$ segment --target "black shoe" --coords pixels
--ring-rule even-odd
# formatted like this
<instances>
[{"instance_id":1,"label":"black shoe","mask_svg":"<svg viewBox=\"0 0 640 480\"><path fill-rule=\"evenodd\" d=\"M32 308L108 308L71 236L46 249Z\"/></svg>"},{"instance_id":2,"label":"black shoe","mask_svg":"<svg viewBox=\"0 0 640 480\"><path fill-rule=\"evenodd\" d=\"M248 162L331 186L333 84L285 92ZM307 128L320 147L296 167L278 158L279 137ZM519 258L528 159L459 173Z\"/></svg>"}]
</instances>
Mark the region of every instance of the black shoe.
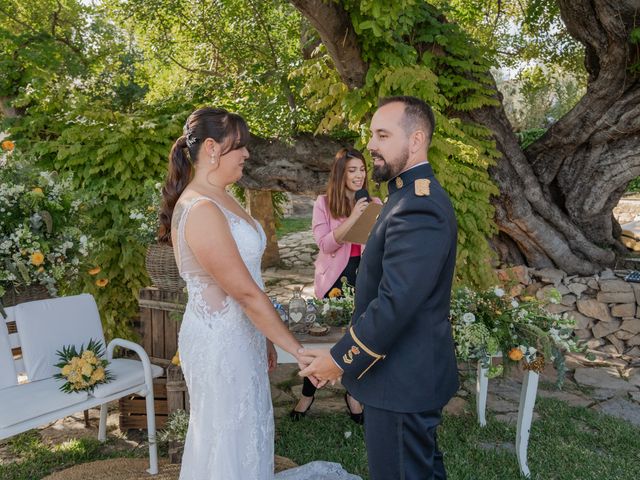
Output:
<instances>
[{"instance_id":1,"label":"black shoe","mask_svg":"<svg viewBox=\"0 0 640 480\"><path fill-rule=\"evenodd\" d=\"M292 420L295 421L301 420L302 418L306 416L307 413L313 404L315 400L315 396L314 395L311 402L305 411L300 412L300 411L295 410L295 408L291 411L289 415Z\"/></svg>"},{"instance_id":2,"label":"black shoe","mask_svg":"<svg viewBox=\"0 0 640 480\"><path fill-rule=\"evenodd\" d=\"M360 413L353 413L350 407L348 400L348 396L350 396L348 392L346 392L344 396L344 398L350 418L356 423L360 425L363 425L364 421L364 412Z\"/></svg>"}]
</instances>

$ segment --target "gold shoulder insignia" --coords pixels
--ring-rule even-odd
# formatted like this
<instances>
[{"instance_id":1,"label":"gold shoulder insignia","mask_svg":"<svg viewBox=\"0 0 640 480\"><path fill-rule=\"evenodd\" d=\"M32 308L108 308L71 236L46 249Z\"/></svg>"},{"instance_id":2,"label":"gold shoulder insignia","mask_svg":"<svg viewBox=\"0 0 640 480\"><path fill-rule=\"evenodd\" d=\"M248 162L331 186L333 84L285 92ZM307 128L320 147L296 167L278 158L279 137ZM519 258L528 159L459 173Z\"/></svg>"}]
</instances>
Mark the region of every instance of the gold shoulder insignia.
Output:
<instances>
[{"instance_id":1,"label":"gold shoulder insignia","mask_svg":"<svg viewBox=\"0 0 640 480\"><path fill-rule=\"evenodd\" d=\"M397 188L400 189L403 187L403 182L402 178L398 176L399 177L396 177L395 183Z\"/></svg>"},{"instance_id":2,"label":"gold shoulder insignia","mask_svg":"<svg viewBox=\"0 0 640 480\"><path fill-rule=\"evenodd\" d=\"M430 180L428 179L416 179L414 182L415 194L418 196L429 196L430 194Z\"/></svg>"}]
</instances>

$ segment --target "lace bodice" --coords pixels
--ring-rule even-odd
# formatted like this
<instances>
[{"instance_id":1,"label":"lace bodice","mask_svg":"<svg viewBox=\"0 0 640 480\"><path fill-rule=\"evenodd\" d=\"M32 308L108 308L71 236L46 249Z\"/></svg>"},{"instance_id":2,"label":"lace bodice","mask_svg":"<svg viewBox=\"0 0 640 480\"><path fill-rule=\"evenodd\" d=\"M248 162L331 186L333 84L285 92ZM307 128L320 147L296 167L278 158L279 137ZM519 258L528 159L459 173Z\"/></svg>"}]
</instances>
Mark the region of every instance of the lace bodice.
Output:
<instances>
[{"instance_id":1,"label":"lace bodice","mask_svg":"<svg viewBox=\"0 0 640 480\"><path fill-rule=\"evenodd\" d=\"M203 196L193 198L178 202L174 211L172 221L172 228L175 232L176 240L174 249L180 274L185 279L190 296L200 297L204 302L199 306L203 309L203 314L208 317L223 312L229 308L229 300L228 296L211 275L203 269L186 241L185 232L189 214L192 208L200 201L207 201L214 204L220 209L227 219L241 257L255 282L263 289L263 284L260 271L261 259L266 243L266 237L259 222L252 219L253 226L244 218L230 211L211 198Z\"/></svg>"}]
</instances>

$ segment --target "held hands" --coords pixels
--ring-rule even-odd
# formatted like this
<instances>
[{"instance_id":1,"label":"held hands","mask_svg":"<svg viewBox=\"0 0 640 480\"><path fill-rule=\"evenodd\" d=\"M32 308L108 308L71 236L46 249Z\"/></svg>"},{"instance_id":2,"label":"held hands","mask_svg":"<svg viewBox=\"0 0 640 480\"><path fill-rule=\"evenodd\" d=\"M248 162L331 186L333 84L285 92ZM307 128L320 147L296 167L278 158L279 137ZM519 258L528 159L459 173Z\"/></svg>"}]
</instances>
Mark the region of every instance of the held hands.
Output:
<instances>
[{"instance_id":1,"label":"held hands","mask_svg":"<svg viewBox=\"0 0 640 480\"><path fill-rule=\"evenodd\" d=\"M308 377L317 388L321 388L329 382L333 385L342 378L343 371L335 362L331 356L329 350L303 350L298 352L303 355L307 364L306 368L301 368L299 375L304 377Z\"/></svg>"}]
</instances>

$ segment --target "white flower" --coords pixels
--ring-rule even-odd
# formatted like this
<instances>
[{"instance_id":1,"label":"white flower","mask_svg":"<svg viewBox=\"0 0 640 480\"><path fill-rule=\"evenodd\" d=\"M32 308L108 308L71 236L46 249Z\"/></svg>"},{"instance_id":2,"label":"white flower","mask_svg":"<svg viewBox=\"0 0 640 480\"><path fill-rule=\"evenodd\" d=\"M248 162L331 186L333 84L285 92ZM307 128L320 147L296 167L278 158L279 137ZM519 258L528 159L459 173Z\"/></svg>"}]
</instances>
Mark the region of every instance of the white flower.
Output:
<instances>
[{"instance_id":1,"label":"white flower","mask_svg":"<svg viewBox=\"0 0 640 480\"><path fill-rule=\"evenodd\" d=\"M502 297L505 295L505 291L501 288L497 287L494 290L494 294L498 297Z\"/></svg>"},{"instance_id":2,"label":"white flower","mask_svg":"<svg viewBox=\"0 0 640 480\"><path fill-rule=\"evenodd\" d=\"M468 325L474 322L475 320L475 316L473 313L469 312L466 312L462 317L463 322L467 325Z\"/></svg>"},{"instance_id":3,"label":"white flower","mask_svg":"<svg viewBox=\"0 0 640 480\"><path fill-rule=\"evenodd\" d=\"M517 308L519 305L518 301L516 299L512 299L511 304L511 305L513 308Z\"/></svg>"}]
</instances>

